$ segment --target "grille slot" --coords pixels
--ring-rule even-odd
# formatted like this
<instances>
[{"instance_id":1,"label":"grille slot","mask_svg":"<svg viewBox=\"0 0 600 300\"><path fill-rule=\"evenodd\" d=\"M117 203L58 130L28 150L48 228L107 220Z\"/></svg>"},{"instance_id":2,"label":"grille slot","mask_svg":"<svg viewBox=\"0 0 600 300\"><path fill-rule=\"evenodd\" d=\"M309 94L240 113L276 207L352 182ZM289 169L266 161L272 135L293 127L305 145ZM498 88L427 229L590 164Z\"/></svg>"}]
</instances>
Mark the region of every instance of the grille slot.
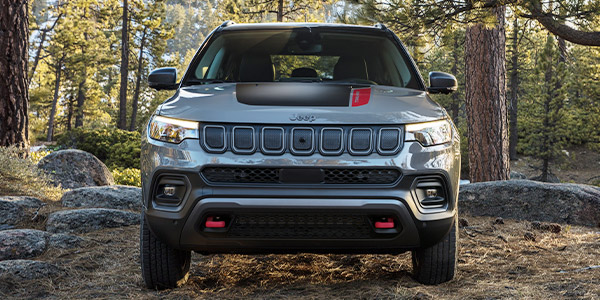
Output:
<instances>
[{"instance_id":1,"label":"grille slot","mask_svg":"<svg viewBox=\"0 0 600 300\"><path fill-rule=\"evenodd\" d=\"M225 139L226 134L225 127L221 126L209 125L211 126L205 126L203 132L203 137L207 148L208 148L214 151L224 151L226 147L225 143L226 137Z\"/></svg>"},{"instance_id":2,"label":"grille slot","mask_svg":"<svg viewBox=\"0 0 600 300\"><path fill-rule=\"evenodd\" d=\"M401 177L401 171L394 169L375 169L353 168L326 168L318 169L323 172L323 179L322 183L306 182L285 183L289 184L335 185L354 184L393 184ZM278 168L231 167L207 167L202 170L202 174L209 183L223 184L265 183L270 184L283 184L280 177L282 169Z\"/></svg>"},{"instance_id":3,"label":"grille slot","mask_svg":"<svg viewBox=\"0 0 600 300\"><path fill-rule=\"evenodd\" d=\"M324 154L341 154L343 151L343 129L339 128L323 128L321 132L321 152Z\"/></svg>"},{"instance_id":4,"label":"grille slot","mask_svg":"<svg viewBox=\"0 0 600 300\"><path fill-rule=\"evenodd\" d=\"M368 128L355 128L351 130L350 137L350 150L352 154L359 155L365 155L371 153L372 141L372 129Z\"/></svg>"},{"instance_id":5,"label":"grille slot","mask_svg":"<svg viewBox=\"0 0 600 300\"><path fill-rule=\"evenodd\" d=\"M233 148L235 152L244 153L250 153L254 151L254 127L238 126L233 128Z\"/></svg>"},{"instance_id":6,"label":"grille slot","mask_svg":"<svg viewBox=\"0 0 600 300\"><path fill-rule=\"evenodd\" d=\"M294 128L291 130L292 150L293 154L312 154L314 146L313 143L314 130L311 128L307 128L301 127L303 128Z\"/></svg>"},{"instance_id":7,"label":"grille slot","mask_svg":"<svg viewBox=\"0 0 600 300\"><path fill-rule=\"evenodd\" d=\"M262 140L261 138L262 144L263 152L270 154L280 154L285 150L284 146L285 140L284 141L285 130L282 128L270 127L266 127L262 129Z\"/></svg>"},{"instance_id":8,"label":"grille slot","mask_svg":"<svg viewBox=\"0 0 600 300\"><path fill-rule=\"evenodd\" d=\"M392 154L397 153L400 146L400 139L402 138L401 134L401 130L397 128L381 128L379 134L379 138L378 151L382 154Z\"/></svg>"},{"instance_id":9,"label":"grille slot","mask_svg":"<svg viewBox=\"0 0 600 300\"><path fill-rule=\"evenodd\" d=\"M262 238L266 239L273 238L312 239L361 239L370 238L372 230L368 222L368 218L363 215L320 213L300 214L278 213L264 213L260 214L245 214L236 216L228 235L229 237Z\"/></svg>"}]
</instances>

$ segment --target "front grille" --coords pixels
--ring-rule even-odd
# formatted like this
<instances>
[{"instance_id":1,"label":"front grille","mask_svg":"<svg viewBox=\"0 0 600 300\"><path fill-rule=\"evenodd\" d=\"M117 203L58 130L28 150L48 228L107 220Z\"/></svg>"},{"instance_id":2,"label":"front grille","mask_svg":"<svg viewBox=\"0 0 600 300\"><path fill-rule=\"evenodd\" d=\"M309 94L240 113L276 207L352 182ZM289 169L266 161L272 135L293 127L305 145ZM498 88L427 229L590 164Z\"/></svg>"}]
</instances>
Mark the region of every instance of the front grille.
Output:
<instances>
[{"instance_id":1,"label":"front grille","mask_svg":"<svg viewBox=\"0 0 600 300\"><path fill-rule=\"evenodd\" d=\"M232 167L207 167L202 170L202 174L208 183L223 184L265 183L270 184L315 184L313 175L315 170L323 173L323 178L322 182L317 184L337 184L341 185L348 184L393 184L400 178L401 174L400 170L394 169L348 168L319 168L303 169L313 171L306 173L311 175L311 178L306 178L305 182L300 178L293 178L293 182L285 182L285 177L281 176L283 168Z\"/></svg>"},{"instance_id":2,"label":"front grille","mask_svg":"<svg viewBox=\"0 0 600 300\"><path fill-rule=\"evenodd\" d=\"M234 220L228 233L228 237L245 238L250 238L279 239L283 238L296 239L363 239L370 238L372 230L366 216L356 214L306 213L302 214L294 213L257 213L255 214L247 214L237 215Z\"/></svg>"},{"instance_id":3,"label":"front grille","mask_svg":"<svg viewBox=\"0 0 600 300\"><path fill-rule=\"evenodd\" d=\"M270 125L266 126L251 124L246 125L226 124L207 124L203 123L200 127L202 133L200 137L200 143L204 150L210 153L222 153L228 150L241 155L249 155L258 151L266 155L280 155L287 153L306 156L316 153L326 156L341 155L345 153L358 156L364 156L376 153L383 155L396 155L402 147L403 141L403 126L357 125L332 126L326 125L296 126L286 125L280 126Z\"/></svg>"}]
</instances>

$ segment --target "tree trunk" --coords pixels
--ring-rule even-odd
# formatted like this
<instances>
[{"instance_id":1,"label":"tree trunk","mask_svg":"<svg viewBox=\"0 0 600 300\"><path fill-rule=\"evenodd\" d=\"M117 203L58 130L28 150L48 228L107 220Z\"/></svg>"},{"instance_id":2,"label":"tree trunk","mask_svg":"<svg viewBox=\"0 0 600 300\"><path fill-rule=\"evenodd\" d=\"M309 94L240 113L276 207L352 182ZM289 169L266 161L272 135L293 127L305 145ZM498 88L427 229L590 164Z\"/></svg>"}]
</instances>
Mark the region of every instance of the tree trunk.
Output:
<instances>
[{"instance_id":1,"label":"tree trunk","mask_svg":"<svg viewBox=\"0 0 600 300\"><path fill-rule=\"evenodd\" d=\"M13 0L11 1L2 1L0 8L0 120L0 146L9 146L14 145L27 151L29 145L28 138L28 104L29 100L28 89L28 41L29 37L28 18L28 0Z\"/></svg>"},{"instance_id":2,"label":"tree trunk","mask_svg":"<svg viewBox=\"0 0 600 300\"><path fill-rule=\"evenodd\" d=\"M59 97L59 93L61 77L63 58L61 58L58 62L56 66L56 74L54 94L52 103L51 108L51 112L49 118L47 136L46 142L52 142L54 124L57 106L58 99Z\"/></svg>"},{"instance_id":3,"label":"tree trunk","mask_svg":"<svg viewBox=\"0 0 600 300\"><path fill-rule=\"evenodd\" d=\"M120 90L119 107L119 111L118 122L117 127L124 130L127 128L127 124L126 120L127 116L126 108L127 104L127 94L128 72L128 52L129 54L128 46L129 42L128 37L128 7L127 0L123 0L122 31L122 45L121 62L120 71L121 75Z\"/></svg>"},{"instance_id":4,"label":"tree trunk","mask_svg":"<svg viewBox=\"0 0 600 300\"><path fill-rule=\"evenodd\" d=\"M85 90L86 80L87 75L84 69L83 77L79 84L78 89L76 106L75 115L75 128L78 128L83 126L83 108L85 100L85 96L86 92Z\"/></svg>"},{"instance_id":5,"label":"tree trunk","mask_svg":"<svg viewBox=\"0 0 600 300\"><path fill-rule=\"evenodd\" d=\"M45 40L47 36L48 32L52 31L55 27L62 16L62 12L61 14L59 14L54 22L51 27L41 30L42 34L40 38L40 41L38 49L37 49L32 68L29 77L30 81L31 81L34 75L41 57L41 53L43 49Z\"/></svg>"},{"instance_id":6,"label":"tree trunk","mask_svg":"<svg viewBox=\"0 0 600 300\"><path fill-rule=\"evenodd\" d=\"M518 54L519 56L518 41L518 19L515 17L513 24L512 49L511 58L510 88L510 125L509 132L510 136L509 145L510 160L517 160L518 129L518 120L517 122L518 104L519 74Z\"/></svg>"},{"instance_id":7,"label":"tree trunk","mask_svg":"<svg viewBox=\"0 0 600 300\"><path fill-rule=\"evenodd\" d=\"M544 101L544 112L543 127L542 150L541 148L542 156L542 166L540 180L544 182L548 181L549 168L550 152L550 136L550 131L554 129L554 126L551 127L550 116L550 106L553 99L554 90L552 86L548 86L548 89ZM552 81L553 72L553 68L552 63L549 63L547 68L545 71L545 82L549 85ZM548 59L552 60L552 56Z\"/></svg>"},{"instance_id":8,"label":"tree trunk","mask_svg":"<svg viewBox=\"0 0 600 300\"><path fill-rule=\"evenodd\" d=\"M71 131L72 127L73 108L74 104L74 100L72 96L73 95L69 95L68 100L67 123L66 126L67 127L67 131Z\"/></svg>"},{"instance_id":9,"label":"tree trunk","mask_svg":"<svg viewBox=\"0 0 600 300\"><path fill-rule=\"evenodd\" d=\"M278 0L277 20L279 22L283 22L283 7L284 1L282 0Z\"/></svg>"},{"instance_id":10,"label":"tree trunk","mask_svg":"<svg viewBox=\"0 0 600 300\"><path fill-rule=\"evenodd\" d=\"M452 119L456 126L458 127L459 105L460 99L458 93L454 92L451 96L452 100L450 106L450 111ZM458 72L459 57L458 55L459 41L459 37L457 33L455 33L453 51L453 64L451 68L451 71L453 75L457 76Z\"/></svg>"},{"instance_id":11,"label":"tree trunk","mask_svg":"<svg viewBox=\"0 0 600 300\"><path fill-rule=\"evenodd\" d=\"M140 44L140 50L138 62L138 66L136 82L135 90L132 102L132 110L130 124L129 131L134 131L135 129L137 115L138 107L138 103L140 91L142 73L143 69L143 53L145 45L146 37L146 29L144 28Z\"/></svg>"},{"instance_id":12,"label":"tree trunk","mask_svg":"<svg viewBox=\"0 0 600 300\"><path fill-rule=\"evenodd\" d=\"M505 68L505 33L504 28L506 8L504 6L491 9L497 18L497 25L489 30L484 24L477 24L468 28L466 33L465 60L466 68L465 72L466 104L469 150L470 181L477 182L509 179L508 127L506 97Z\"/></svg>"}]
</instances>

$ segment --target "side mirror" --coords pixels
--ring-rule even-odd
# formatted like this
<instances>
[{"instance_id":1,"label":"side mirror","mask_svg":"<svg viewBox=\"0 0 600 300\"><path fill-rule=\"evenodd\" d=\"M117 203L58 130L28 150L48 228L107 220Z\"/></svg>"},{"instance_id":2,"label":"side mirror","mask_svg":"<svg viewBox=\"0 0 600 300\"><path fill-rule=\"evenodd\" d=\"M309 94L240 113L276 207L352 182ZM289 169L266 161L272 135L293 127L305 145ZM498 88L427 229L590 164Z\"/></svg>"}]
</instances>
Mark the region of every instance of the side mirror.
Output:
<instances>
[{"instance_id":1,"label":"side mirror","mask_svg":"<svg viewBox=\"0 0 600 300\"><path fill-rule=\"evenodd\" d=\"M427 90L431 93L434 94L438 93L447 94L451 93L457 90L457 82L456 77L452 75L444 72L438 72L434 71L429 73L429 77L430 85Z\"/></svg>"},{"instance_id":2,"label":"side mirror","mask_svg":"<svg viewBox=\"0 0 600 300\"><path fill-rule=\"evenodd\" d=\"M173 90L177 89L178 85L176 82L177 72L176 68L171 67L167 67L163 68L158 68L149 73L148 80L149 87L153 88L157 90Z\"/></svg>"}]
</instances>

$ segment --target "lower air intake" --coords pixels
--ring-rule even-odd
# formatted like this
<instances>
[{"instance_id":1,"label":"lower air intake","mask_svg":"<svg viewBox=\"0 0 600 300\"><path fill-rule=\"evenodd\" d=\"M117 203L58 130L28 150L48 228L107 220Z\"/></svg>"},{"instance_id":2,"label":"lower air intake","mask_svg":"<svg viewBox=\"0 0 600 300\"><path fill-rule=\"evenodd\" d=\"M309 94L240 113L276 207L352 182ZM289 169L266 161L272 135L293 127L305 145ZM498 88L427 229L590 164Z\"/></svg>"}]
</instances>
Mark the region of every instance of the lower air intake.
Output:
<instances>
[{"instance_id":1,"label":"lower air intake","mask_svg":"<svg viewBox=\"0 0 600 300\"><path fill-rule=\"evenodd\" d=\"M367 217L362 215L342 214L325 214L321 213L299 214L277 213L279 214L268 213L258 214L245 214L236 216L228 235L229 237L242 238L252 238L275 239L287 238L292 239L363 239L370 238L372 230Z\"/></svg>"}]
</instances>

